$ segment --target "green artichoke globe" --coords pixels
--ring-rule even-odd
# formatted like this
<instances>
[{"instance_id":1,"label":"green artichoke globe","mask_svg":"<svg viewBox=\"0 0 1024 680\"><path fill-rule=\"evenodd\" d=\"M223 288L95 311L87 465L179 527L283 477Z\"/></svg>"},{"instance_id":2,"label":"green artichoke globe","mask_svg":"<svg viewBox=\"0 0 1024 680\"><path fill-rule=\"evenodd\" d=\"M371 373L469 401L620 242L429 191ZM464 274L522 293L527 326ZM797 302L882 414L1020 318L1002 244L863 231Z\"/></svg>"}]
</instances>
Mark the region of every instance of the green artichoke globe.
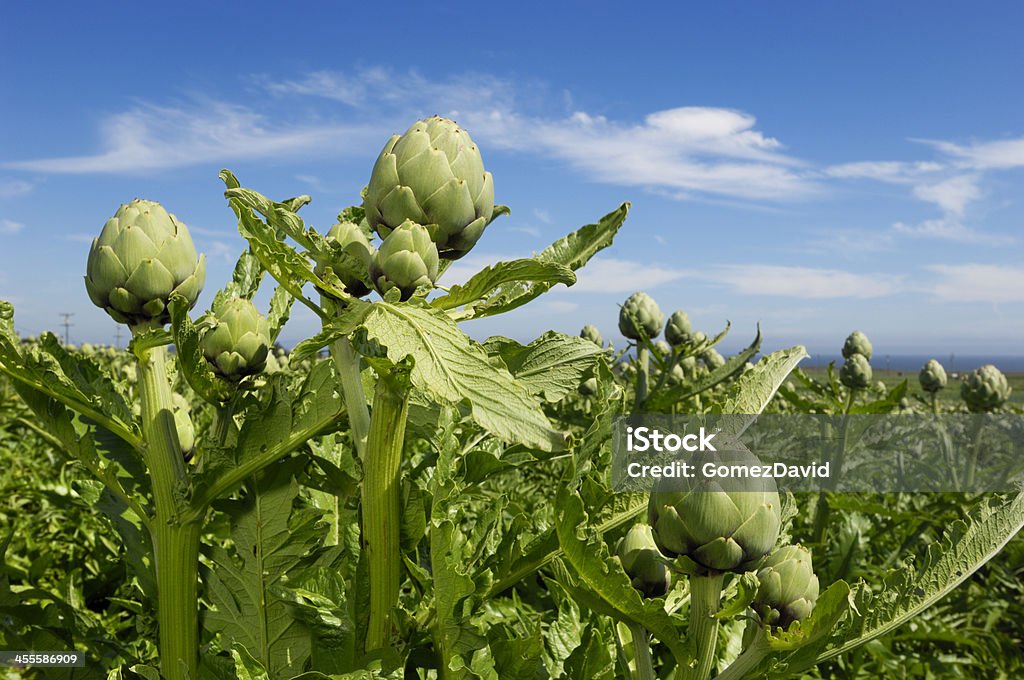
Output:
<instances>
[{"instance_id":1,"label":"green artichoke globe","mask_svg":"<svg viewBox=\"0 0 1024 680\"><path fill-rule=\"evenodd\" d=\"M597 327L591 324L587 324L580 332L580 337L593 343L599 347L603 347L603 338Z\"/></svg>"},{"instance_id":2,"label":"green artichoke globe","mask_svg":"<svg viewBox=\"0 0 1024 680\"><path fill-rule=\"evenodd\" d=\"M930 359L922 368L919 374L919 383L924 391L930 393L935 393L945 388L947 384L947 375L942 365L936 359Z\"/></svg>"},{"instance_id":3,"label":"green artichoke globe","mask_svg":"<svg viewBox=\"0 0 1024 680\"><path fill-rule=\"evenodd\" d=\"M786 545L771 554L757 573L759 584L752 606L765 624L786 629L794 622L807 618L812 612L819 594L819 581L813 570L811 551L801 545Z\"/></svg>"},{"instance_id":4,"label":"green artichoke globe","mask_svg":"<svg viewBox=\"0 0 1024 680\"><path fill-rule=\"evenodd\" d=\"M664 596L671 587L671 574L654 540L651 526L637 522L617 544L615 552L621 563L624 570L631 580L632 584L644 597L651 598Z\"/></svg>"},{"instance_id":5,"label":"green artichoke globe","mask_svg":"<svg viewBox=\"0 0 1024 680\"><path fill-rule=\"evenodd\" d=\"M770 478L744 480L741 490L725 490L717 481L707 480L685 484L681 481L662 478L656 483L649 500L648 517L656 544L662 553L671 557L686 555L703 569L716 572L732 571L742 572L753 566L775 546L781 530L780 500L774 480ZM735 463L745 459L730 451L729 462Z\"/></svg>"},{"instance_id":6,"label":"green artichoke globe","mask_svg":"<svg viewBox=\"0 0 1024 680\"><path fill-rule=\"evenodd\" d=\"M259 373L265 368L271 345L269 323L250 300L243 298L229 298L215 305L207 328L201 338L201 347L205 357L215 372L228 380L237 381L247 376Z\"/></svg>"},{"instance_id":7,"label":"green artichoke globe","mask_svg":"<svg viewBox=\"0 0 1024 680\"><path fill-rule=\"evenodd\" d=\"M122 206L104 226L98 238L93 241L88 258L85 282L90 299L118 322L133 326L152 323L163 325L169 322L168 300L173 294L181 295L193 306L205 283L205 256L198 256L187 227L156 202L137 199Z\"/></svg>"},{"instance_id":8,"label":"green artichoke globe","mask_svg":"<svg viewBox=\"0 0 1024 680\"><path fill-rule=\"evenodd\" d=\"M425 227L412 221L406 221L390 232L381 245L374 257L370 266L370 277L377 291L382 295L392 288L398 288L401 292L401 300L408 300L419 286L431 286L436 281L439 271L439 255L437 249Z\"/></svg>"},{"instance_id":9,"label":"green artichoke globe","mask_svg":"<svg viewBox=\"0 0 1024 680\"><path fill-rule=\"evenodd\" d=\"M172 394L172 412L179 443L183 454L188 460L195 447L195 432L194 425L191 418L191 409L186 398L176 392Z\"/></svg>"},{"instance_id":10,"label":"green artichoke globe","mask_svg":"<svg viewBox=\"0 0 1024 680\"><path fill-rule=\"evenodd\" d=\"M468 133L451 120L434 116L414 123L403 135L393 135L384 148L374 166L363 204L368 223L383 238L407 220L428 226L441 258L452 260L462 257L474 246L494 215L494 188L491 174L485 171L480 152Z\"/></svg>"},{"instance_id":11,"label":"green artichoke globe","mask_svg":"<svg viewBox=\"0 0 1024 680\"><path fill-rule=\"evenodd\" d=\"M630 296L620 309L619 324L619 329L624 337L634 340L638 340L642 337L653 339L659 335L664 321L664 317L656 302L644 292L637 292Z\"/></svg>"},{"instance_id":12,"label":"green artichoke globe","mask_svg":"<svg viewBox=\"0 0 1024 680\"><path fill-rule=\"evenodd\" d=\"M873 352L873 348L867 336L862 331L854 331L845 340L842 350L842 355L844 359L848 359L854 354L859 354L870 360Z\"/></svg>"},{"instance_id":13,"label":"green artichoke globe","mask_svg":"<svg viewBox=\"0 0 1024 680\"><path fill-rule=\"evenodd\" d=\"M701 353L701 358L707 367L712 370L719 368L725 365L726 361L724 357L714 348L709 348Z\"/></svg>"},{"instance_id":14,"label":"green artichoke globe","mask_svg":"<svg viewBox=\"0 0 1024 680\"><path fill-rule=\"evenodd\" d=\"M970 411L974 413L981 413L994 411L1003 405L1009 398L1012 391L1004 374L994 365L988 364L983 366L968 374L961 385L961 396Z\"/></svg>"},{"instance_id":15,"label":"green artichoke globe","mask_svg":"<svg viewBox=\"0 0 1024 680\"><path fill-rule=\"evenodd\" d=\"M865 389L871 384L872 376L872 369L868 360L864 355L857 353L852 353L846 360L842 366L839 373L840 382L845 386L851 389Z\"/></svg>"},{"instance_id":16,"label":"green artichoke globe","mask_svg":"<svg viewBox=\"0 0 1024 680\"><path fill-rule=\"evenodd\" d=\"M664 331L667 342L673 346L677 346L690 343L692 336L692 326L689 318L685 311L681 310L677 310L671 314L666 323Z\"/></svg>"},{"instance_id":17,"label":"green artichoke globe","mask_svg":"<svg viewBox=\"0 0 1024 680\"><path fill-rule=\"evenodd\" d=\"M663 357L671 355L672 351L672 347L668 343L663 340L660 340L655 343L655 349L658 354Z\"/></svg>"},{"instance_id":18,"label":"green artichoke globe","mask_svg":"<svg viewBox=\"0 0 1024 680\"><path fill-rule=\"evenodd\" d=\"M344 285L346 292L356 297L363 297L371 291L366 282L367 272L374 256L374 249L366 235L360 227L352 222L342 221L332 226L325 238L326 244L331 250L330 257L317 262L315 270L318 276L323 276L328 266Z\"/></svg>"}]
</instances>

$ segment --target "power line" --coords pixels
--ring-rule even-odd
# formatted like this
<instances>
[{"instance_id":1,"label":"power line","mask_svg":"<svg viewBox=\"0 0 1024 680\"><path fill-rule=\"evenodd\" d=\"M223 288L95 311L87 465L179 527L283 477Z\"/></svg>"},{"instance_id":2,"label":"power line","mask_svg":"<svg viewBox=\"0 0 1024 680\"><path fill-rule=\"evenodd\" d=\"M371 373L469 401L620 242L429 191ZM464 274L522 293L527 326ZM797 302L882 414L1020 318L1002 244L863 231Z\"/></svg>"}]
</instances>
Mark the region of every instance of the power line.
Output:
<instances>
[{"instance_id":1,"label":"power line","mask_svg":"<svg viewBox=\"0 0 1024 680\"><path fill-rule=\"evenodd\" d=\"M69 336L69 328L75 324L70 323L70 319L75 315L72 313L61 313L59 314L63 319L62 324L64 328L64 342L65 346L70 345Z\"/></svg>"}]
</instances>

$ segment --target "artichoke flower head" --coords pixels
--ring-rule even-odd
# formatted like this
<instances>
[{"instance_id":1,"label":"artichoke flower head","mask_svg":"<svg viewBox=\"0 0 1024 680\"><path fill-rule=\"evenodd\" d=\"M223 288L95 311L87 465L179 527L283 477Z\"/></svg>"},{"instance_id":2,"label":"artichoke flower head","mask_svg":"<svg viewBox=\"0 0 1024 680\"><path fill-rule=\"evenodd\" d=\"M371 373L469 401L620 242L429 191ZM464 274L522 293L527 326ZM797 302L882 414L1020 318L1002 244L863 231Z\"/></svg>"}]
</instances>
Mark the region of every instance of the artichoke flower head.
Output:
<instances>
[{"instance_id":1,"label":"artichoke flower head","mask_svg":"<svg viewBox=\"0 0 1024 680\"><path fill-rule=\"evenodd\" d=\"M451 260L461 258L475 245L494 215L494 188L491 174L485 171L480 151L467 132L450 119L434 116L414 123L404 134L392 136L382 151L373 168L363 205L368 223L383 239L407 220L427 226L441 258Z\"/></svg>"},{"instance_id":2,"label":"artichoke flower head","mask_svg":"<svg viewBox=\"0 0 1024 680\"><path fill-rule=\"evenodd\" d=\"M419 286L432 286L439 274L439 258L438 251L425 227L412 221L406 221L388 234L374 256L369 269L370 277L378 292L382 295L393 288L399 289L402 301L409 299Z\"/></svg>"},{"instance_id":3,"label":"artichoke flower head","mask_svg":"<svg viewBox=\"0 0 1024 680\"><path fill-rule=\"evenodd\" d=\"M214 372L231 381L237 381L247 376L260 373L266 365L271 345L269 322L256 308L252 302L245 298L234 297L218 301L215 305L211 316L206 322L208 327L201 337L202 351Z\"/></svg>"},{"instance_id":4,"label":"artichoke flower head","mask_svg":"<svg viewBox=\"0 0 1024 680\"><path fill-rule=\"evenodd\" d=\"M813 570L811 551L801 545L786 545L771 554L757 574L759 586L752 604L764 623L785 629L792 623L807 618L813 609L819 594L819 581Z\"/></svg>"},{"instance_id":5,"label":"artichoke flower head","mask_svg":"<svg viewBox=\"0 0 1024 680\"><path fill-rule=\"evenodd\" d=\"M137 199L120 207L113 217L106 222L98 238L93 241L88 258L85 282L90 299L118 322L134 326L151 323L163 325L169 322L168 301L173 294L181 295L194 305L205 283L205 256L198 256L187 227L157 202Z\"/></svg>"}]
</instances>

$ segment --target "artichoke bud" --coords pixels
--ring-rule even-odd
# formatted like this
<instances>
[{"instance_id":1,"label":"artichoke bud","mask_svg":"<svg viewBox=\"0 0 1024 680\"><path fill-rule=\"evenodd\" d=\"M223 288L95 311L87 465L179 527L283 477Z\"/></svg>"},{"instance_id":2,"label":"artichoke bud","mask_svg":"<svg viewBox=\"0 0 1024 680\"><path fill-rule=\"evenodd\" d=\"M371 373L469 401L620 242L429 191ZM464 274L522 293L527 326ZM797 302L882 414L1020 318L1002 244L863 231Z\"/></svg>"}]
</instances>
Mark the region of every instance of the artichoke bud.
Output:
<instances>
[{"instance_id":1,"label":"artichoke bud","mask_svg":"<svg viewBox=\"0 0 1024 680\"><path fill-rule=\"evenodd\" d=\"M372 282L381 295L396 287L400 292L402 301L409 299L419 286L432 286L438 277L439 269L439 258L438 251L425 227L412 221L406 221L389 233L374 256L369 269Z\"/></svg>"},{"instance_id":2,"label":"artichoke bud","mask_svg":"<svg viewBox=\"0 0 1024 680\"><path fill-rule=\"evenodd\" d=\"M752 606L766 625L786 629L793 623L807 618L812 612L819 594L819 581L813 570L811 551L801 545L786 545L771 554L757 574L759 584Z\"/></svg>"},{"instance_id":3,"label":"artichoke bud","mask_svg":"<svg viewBox=\"0 0 1024 680\"><path fill-rule=\"evenodd\" d=\"M190 407L186 399L181 395L177 393L172 393L172 413L179 442L182 452L187 459L195 448L195 432L193 423L191 419Z\"/></svg>"},{"instance_id":4,"label":"artichoke bud","mask_svg":"<svg viewBox=\"0 0 1024 680\"><path fill-rule=\"evenodd\" d=\"M712 370L719 368L725 365L726 362L724 358L718 351L713 348L708 348L701 354L701 358L707 367Z\"/></svg>"},{"instance_id":5,"label":"artichoke bud","mask_svg":"<svg viewBox=\"0 0 1024 680\"><path fill-rule=\"evenodd\" d=\"M580 332L580 337L584 339L588 340L598 346L603 348L604 345L603 338L597 327L591 324L587 324Z\"/></svg>"},{"instance_id":6,"label":"artichoke bud","mask_svg":"<svg viewBox=\"0 0 1024 680\"><path fill-rule=\"evenodd\" d=\"M624 570L631 580L633 586L647 598L663 597L671 587L671 574L654 540L651 527L637 522L617 544L615 550Z\"/></svg>"},{"instance_id":7,"label":"artichoke bud","mask_svg":"<svg viewBox=\"0 0 1024 680\"><path fill-rule=\"evenodd\" d=\"M89 254L85 279L87 291L92 302L107 312L115 321L133 326L151 323L163 325L169 322L168 301L173 294L181 295L194 305L205 283L205 256L198 256L187 227L156 202L137 199L128 204L122 205L93 242Z\"/></svg>"},{"instance_id":8,"label":"artichoke bud","mask_svg":"<svg viewBox=\"0 0 1024 680\"><path fill-rule=\"evenodd\" d=\"M717 572L743 572L749 570L775 546L781 530L780 499L773 478L747 479L738 488L726 490L721 484L712 481L688 482L661 477L656 483L649 500L648 517L656 544L662 553L671 557L687 556L702 569ZM737 451L729 451L729 462L757 462L753 455L739 456Z\"/></svg>"},{"instance_id":9,"label":"artichoke bud","mask_svg":"<svg viewBox=\"0 0 1024 680\"><path fill-rule=\"evenodd\" d=\"M366 296L370 290L366 281L366 273L372 261L375 251L362 229L355 223L344 221L332 226L325 238L325 244L330 250L329 256L325 259L317 262L315 271L318 276L324 276L328 267L332 270L345 287L346 292L356 297Z\"/></svg>"},{"instance_id":10,"label":"artichoke bud","mask_svg":"<svg viewBox=\"0 0 1024 680\"><path fill-rule=\"evenodd\" d=\"M598 383L596 378L592 377L581 383L578 389L579 393L584 396L592 396L598 393Z\"/></svg>"},{"instance_id":11,"label":"artichoke bud","mask_svg":"<svg viewBox=\"0 0 1024 680\"><path fill-rule=\"evenodd\" d=\"M675 364L669 372L668 379L669 385L676 386L683 384L686 380L686 372L681 364Z\"/></svg>"},{"instance_id":12,"label":"artichoke bud","mask_svg":"<svg viewBox=\"0 0 1024 680\"><path fill-rule=\"evenodd\" d=\"M858 353L854 353L849 356L841 367L839 374L840 382L849 389L865 389L870 385L872 377L872 369L868 360L865 356Z\"/></svg>"},{"instance_id":13,"label":"artichoke bud","mask_svg":"<svg viewBox=\"0 0 1024 680\"><path fill-rule=\"evenodd\" d=\"M660 340L655 343L655 349L660 356L669 356L672 352L672 347L668 343L663 340Z\"/></svg>"},{"instance_id":14,"label":"artichoke bud","mask_svg":"<svg viewBox=\"0 0 1024 680\"><path fill-rule=\"evenodd\" d=\"M925 392L934 393L939 391L945 388L947 384L947 375L942 365L936 359L930 359L922 368L919 374L919 381L922 388Z\"/></svg>"},{"instance_id":15,"label":"artichoke bud","mask_svg":"<svg viewBox=\"0 0 1024 680\"><path fill-rule=\"evenodd\" d=\"M697 363L696 358L692 356L689 356L682 359L679 364L679 367L683 370L685 374L692 374L696 371L697 367Z\"/></svg>"},{"instance_id":16,"label":"artichoke bud","mask_svg":"<svg viewBox=\"0 0 1024 680\"><path fill-rule=\"evenodd\" d=\"M260 373L266 366L271 345L269 323L249 299L235 297L218 302L213 308L211 318L206 322L207 327L201 338L201 347L204 355L214 372L228 380L236 382L247 376Z\"/></svg>"},{"instance_id":17,"label":"artichoke bud","mask_svg":"<svg viewBox=\"0 0 1024 680\"><path fill-rule=\"evenodd\" d=\"M462 258L476 243L494 215L494 190L492 175L485 170L480 152L468 133L451 120L434 116L414 123L403 135L395 135L388 141L374 165L363 203L368 224L383 238L408 220L427 226L441 258L451 260Z\"/></svg>"},{"instance_id":18,"label":"artichoke bud","mask_svg":"<svg viewBox=\"0 0 1024 680\"><path fill-rule=\"evenodd\" d=\"M669 317L664 330L665 338L670 345L677 346L691 343L692 326L689 318L685 311L681 310L677 310Z\"/></svg>"},{"instance_id":19,"label":"artichoke bud","mask_svg":"<svg viewBox=\"0 0 1024 680\"><path fill-rule=\"evenodd\" d=\"M860 331L854 331L845 340L842 350L842 355L844 359L848 359L854 354L860 354L870 361L873 351L873 347L865 334Z\"/></svg>"},{"instance_id":20,"label":"artichoke bud","mask_svg":"<svg viewBox=\"0 0 1024 680\"><path fill-rule=\"evenodd\" d=\"M1004 374L995 365L987 364L968 374L961 385L961 395L969 410L974 413L981 413L993 411L1002 406L1009 398L1012 390Z\"/></svg>"},{"instance_id":21,"label":"artichoke bud","mask_svg":"<svg viewBox=\"0 0 1024 680\"><path fill-rule=\"evenodd\" d=\"M664 317L656 302L644 292L637 292L630 296L620 309L619 324L619 329L624 337L637 341L643 337L650 339L657 337L660 332L664 321Z\"/></svg>"}]
</instances>

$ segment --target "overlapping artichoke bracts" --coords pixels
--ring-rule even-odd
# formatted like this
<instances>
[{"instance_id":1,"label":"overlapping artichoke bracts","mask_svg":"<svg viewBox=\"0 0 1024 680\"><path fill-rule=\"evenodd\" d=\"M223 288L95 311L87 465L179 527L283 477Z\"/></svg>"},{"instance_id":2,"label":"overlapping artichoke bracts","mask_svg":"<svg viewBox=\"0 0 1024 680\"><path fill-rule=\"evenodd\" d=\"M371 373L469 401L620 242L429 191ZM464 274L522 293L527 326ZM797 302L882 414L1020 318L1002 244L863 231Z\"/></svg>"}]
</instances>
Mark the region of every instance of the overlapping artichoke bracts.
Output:
<instances>
[{"instance_id":1,"label":"overlapping artichoke bracts","mask_svg":"<svg viewBox=\"0 0 1024 680\"><path fill-rule=\"evenodd\" d=\"M681 310L677 310L671 314L666 324L664 331L667 342L673 346L688 344L692 341L692 326L689 318L685 311Z\"/></svg>"},{"instance_id":2,"label":"overlapping artichoke bracts","mask_svg":"<svg viewBox=\"0 0 1024 680\"><path fill-rule=\"evenodd\" d=\"M842 366L839 373L840 382L845 386L851 389L866 389L871 383L873 372L870 364L866 356L858 353L852 353L846 360Z\"/></svg>"},{"instance_id":3,"label":"overlapping artichoke bracts","mask_svg":"<svg viewBox=\"0 0 1024 680\"><path fill-rule=\"evenodd\" d=\"M347 293L356 297L364 297L370 290L365 281L375 252L366 235L360 227L352 222L343 221L333 225L325 238L326 244L333 252L317 262L315 271L320 276L324 276L328 266L342 283Z\"/></svg>"},{"instance_id":4,"label":"overlapping artichoke bracts","mask_svg":"<svg viewBox=\"0 0 1024 680\"><path fill-rule=\"evenodd\" d=\"M759 585L752 606L765 624L786 629L794 622L807 618L812 612L819 594L819 581L813 570L811 551L800 545L786 545L771 554L757 574Z\"/></svg>"},{"instance_id":5,"label":"overlapping artichoke bracts","mask_svg":"<svg viewBox=\"0 0 1024 680\"><path fill-rule=\"evenodd\" d=\"M623 305L620 311L619 322L619 329L623 336L630 339L638 340L645 336L649 339L653 339L659 335L664 321L664 316L656 302L647 294L643 292L637 292L630 296Z\"/></svg>"},{"instance_id":6,"label":"overlapping artichoke bracts","mask_svg":"<svg viewBox=\"0 0 1024 680\"><path fill-rule=\"evenodd\" d=\"M201 342L204 355L214 371L228 380L237 381L247 376L260 373L266 365L271 345L269 323L250 300L243 298L229 298L216 305L209 322L210 326L202 335Z\"/></svg>"},{"instance_id":7,"label":"overlapping artichoke bracts","mask_svg":"<svg viewBox=\"0 0 1024 680\"><path fill-rule=\"evenodd\" d=\"M378 292L382 295L392 288L398 288L401 292L401 300L408 300L419 286L431 286L436 280L439 272L439 254L426 228L412 221L407 220L389 233L375 255L370 267L370 276Z\"/></svg>"},{"instance_id":8,"label":"overlapping artichoke bracts","mask_svg":"<svg viewBox=\"0 0 1024 680\"><path fill-rule=\"evenodd\" d=\"M147 323L165 324L169 321L168 300L174 294L182 295L194 306L205 282L205 257L197 254L187 227L157 202L137 199L120 207L93 242L89 254L85 282L90 299L117 321L132 326Z\"/></svg>"},{"instance_id":9,"label":"overlapping artichoke bracts","mask_svg":"<svg viewBox=\"0 0 1024 680\"><path fill-rule=\"evenodd\" d=\"M474 246L493 217L494 209L494 188L491 174L485 171L481 154L468 133L451 120L435 116L415 123L402 135L394 135L385 146L374 166L364 202L367 222L383 239L407 220L427 226L441 258L452 260L462 257Z\"/></svg>"},{"instance_id":10,"label":"overlapping artichoke bracts","mask_svg":"<svg viewBox=\"0 0 1024 680\"><path fill-rule=\"evenodd\" d=\"M654 540L651 526L637 522L617 544L616 551L624 570L631 579L633 586L646 597L660 597L665 595L671 587L671 576L667 566Z\"/></svg>"},{"instance_id":11,"label":"overlapping artichoke bracts","mask_svg":"<svg viewBox=\"0 0 1024 680\"><path fill-rule=\"evenodd\" d=\"M969 411L976 413L991 412L1001 407L1009 398L1012 391L1004 374L994 365L989 364L980 367L966 376L961 386L961 396L966 404Z\"/></svg>"},{"instance_id":12,"label":"overlapping artichoke bracts","mask_svg":"<svg viewBox=\"0 0 1024 680\"><path fill-rule=\"evenodd\" d=\"M930 359L922 368L919 374L919 381L923 390L930 393L935 393L945 388L947 384L947 375L942 365L936 359Z\"/></svg>"},{"instance_id":13,"label":"overlapping artichoke bracts","mask_svg":"<svg viewBox=\"0 0 1024 680\"><path fill-rule=\"evenodd\" d=\"M846 338L842 351L842 355L844 359L848 359L854 354L860 354L870 361L873 351L872 344L864 333L860 331L855 331Z\"/></svg>"}]
</instances>

